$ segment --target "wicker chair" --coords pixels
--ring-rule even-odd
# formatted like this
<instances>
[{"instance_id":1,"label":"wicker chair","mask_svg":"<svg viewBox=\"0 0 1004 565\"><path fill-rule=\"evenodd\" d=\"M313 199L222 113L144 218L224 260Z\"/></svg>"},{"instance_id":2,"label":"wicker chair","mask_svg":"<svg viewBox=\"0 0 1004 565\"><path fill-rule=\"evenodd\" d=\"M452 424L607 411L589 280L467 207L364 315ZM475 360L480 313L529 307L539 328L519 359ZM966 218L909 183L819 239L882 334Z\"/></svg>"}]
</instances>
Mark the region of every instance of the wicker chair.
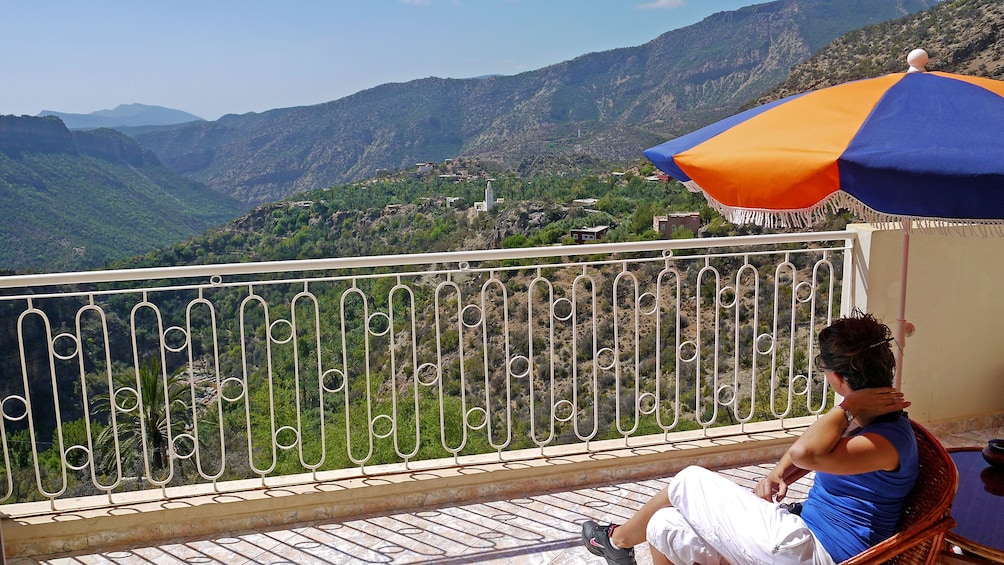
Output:
<instances>
[{"instance_id":1,"label":"wicker chair","mask_svg":"<svg viewBox=\"0 0 1004 565\"><path fill-rule=\"evenodd\" d=\"M897 532L892 537L845 561L840 565L858 565L887 563L894 564L935 564L943 547L945 535L955 524L950 514L950 508L958 486L958 473L954 464L947 452L930 432L915 422L912 422L917 437L919 452L919 475L916 485L906 499L902 519Z\"/></svg>"}]
</instances>

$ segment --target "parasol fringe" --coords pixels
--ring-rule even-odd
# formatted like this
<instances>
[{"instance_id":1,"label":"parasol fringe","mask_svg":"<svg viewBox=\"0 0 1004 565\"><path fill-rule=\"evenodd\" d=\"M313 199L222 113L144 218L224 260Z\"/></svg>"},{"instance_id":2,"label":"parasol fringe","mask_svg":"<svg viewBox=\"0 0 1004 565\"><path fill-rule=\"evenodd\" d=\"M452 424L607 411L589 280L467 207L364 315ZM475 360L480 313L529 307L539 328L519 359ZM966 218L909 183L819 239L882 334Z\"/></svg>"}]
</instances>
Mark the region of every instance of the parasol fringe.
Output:
<instances>
[{"instance_id":1,"label":"parasol fringe","mask_svg":"<svg viewBox=\"0 0 1004 565\"><path fill-rule=\"evenodd\" d=\"M982 238L995 237L1004 237L1004 220L982 220L927 217L917 217L884 213L873 209L847 193L838 191L811 207L802 209L780 210L758 209L729 206L716 200L701 189L697 183L692 180L683 183L690 192L700 192L705 196L710 206L730 222L736 224L754 224L768 228L784 228L807 229L817 222L825 220L828 214L846 210L859 217L862 221L880 229L892 229L902 227L902 220L910 219L912 224L907 230L911 231L917 229L932 229L943 235L973 236Z\"/></svg>"}]
</instances>

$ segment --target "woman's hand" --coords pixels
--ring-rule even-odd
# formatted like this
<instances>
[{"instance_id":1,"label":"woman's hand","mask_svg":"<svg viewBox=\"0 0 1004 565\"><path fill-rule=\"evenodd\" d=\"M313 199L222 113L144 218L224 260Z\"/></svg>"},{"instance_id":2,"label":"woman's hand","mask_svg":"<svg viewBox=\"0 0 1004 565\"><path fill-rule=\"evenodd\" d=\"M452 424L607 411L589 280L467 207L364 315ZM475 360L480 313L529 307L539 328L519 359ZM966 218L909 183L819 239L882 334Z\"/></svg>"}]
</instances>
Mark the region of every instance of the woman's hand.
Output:
<instances>
[{"instance_id":1,"label":"woman's hand","mask_svg":"<svg viewBox=\"0 0 1004 565\"><path fill-rule=\"evenodd\" d=\"M853 391L840 403L840 407L852 414L859 425L866 426L878 416L902 410L910 406L910 402L906 401L902 392L890 387L881 388L866 388Z\"/></svg>"},{"instance_id":2,"label":"woman's hand","mask_svg":"<svg viewBox=\"0 0 1004 565\"><path fill-rule=\"evenodd\" d=\"M769 502L777 502L785 498L788 486L781 476L777 475L776 468L765 478L760 480L755 487L754 491L757 496Z\"/></svg>"}]
</instances>

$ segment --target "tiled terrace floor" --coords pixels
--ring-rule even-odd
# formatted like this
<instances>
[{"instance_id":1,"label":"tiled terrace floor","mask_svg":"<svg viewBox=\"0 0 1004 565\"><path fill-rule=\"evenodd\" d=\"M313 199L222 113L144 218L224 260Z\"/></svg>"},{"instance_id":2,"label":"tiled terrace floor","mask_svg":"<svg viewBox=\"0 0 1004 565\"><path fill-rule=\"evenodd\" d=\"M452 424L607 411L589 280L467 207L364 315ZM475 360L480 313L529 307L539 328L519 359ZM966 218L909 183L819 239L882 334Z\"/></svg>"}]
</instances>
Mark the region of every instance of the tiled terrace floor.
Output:
<instances>
[{"instance_id":1,"label":"tiled terrace floor","mask_svg":"<svg viewBox=\"0 0 1004 565\"><path fill-rule=\"evenodd\" d=\"M282 530L248 532L210 539L196 539L128 550L43 559L19 558L7 559L11 565L48 564L71 565L82 564L159 565L193 563L237 565L252 564L386 564L426 563L444 565L467 563L502 564L506 563L570 565L602 562L580 546L579 527L586 520L621 522L667 484L668 478L489 502L466 504L348 521L302 525ZM988 438L1004 437L1004 426L939 437L946 447L983 446ZM718 470L740 484L751 486L771 469L771 463ZM648 548L641 547L636 551L639 564L651 564ZM794 486L794 497L806 495L806 483Z\"/></svg>"}]
</instances>

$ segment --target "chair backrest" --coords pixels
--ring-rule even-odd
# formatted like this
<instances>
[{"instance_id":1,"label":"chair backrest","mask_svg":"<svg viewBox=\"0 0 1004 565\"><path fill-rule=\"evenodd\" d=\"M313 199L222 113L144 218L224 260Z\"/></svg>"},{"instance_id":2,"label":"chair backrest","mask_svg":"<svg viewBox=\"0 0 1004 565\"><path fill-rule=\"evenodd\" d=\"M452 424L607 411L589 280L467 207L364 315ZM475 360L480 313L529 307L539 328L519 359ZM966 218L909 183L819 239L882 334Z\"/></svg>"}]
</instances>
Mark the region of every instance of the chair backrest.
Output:
<instances>
[{"instance_id":1,"label":"chair backrest","mask_svg":"<svg viewBox=\"0 0 1004 565\"><path fill-rule=\"evenodd\" d=\"M937 560L947 532L954 524L950 514L950 508L958 486L958 472L950 456L937 439L926 429L911 420L917 439L918 447L919 473L917 482L905 500L901 521L896 534L862 553L846 561L841 565L857 565L887 563L902 564L934 564Z\"/></svg>"}]
</instances>

